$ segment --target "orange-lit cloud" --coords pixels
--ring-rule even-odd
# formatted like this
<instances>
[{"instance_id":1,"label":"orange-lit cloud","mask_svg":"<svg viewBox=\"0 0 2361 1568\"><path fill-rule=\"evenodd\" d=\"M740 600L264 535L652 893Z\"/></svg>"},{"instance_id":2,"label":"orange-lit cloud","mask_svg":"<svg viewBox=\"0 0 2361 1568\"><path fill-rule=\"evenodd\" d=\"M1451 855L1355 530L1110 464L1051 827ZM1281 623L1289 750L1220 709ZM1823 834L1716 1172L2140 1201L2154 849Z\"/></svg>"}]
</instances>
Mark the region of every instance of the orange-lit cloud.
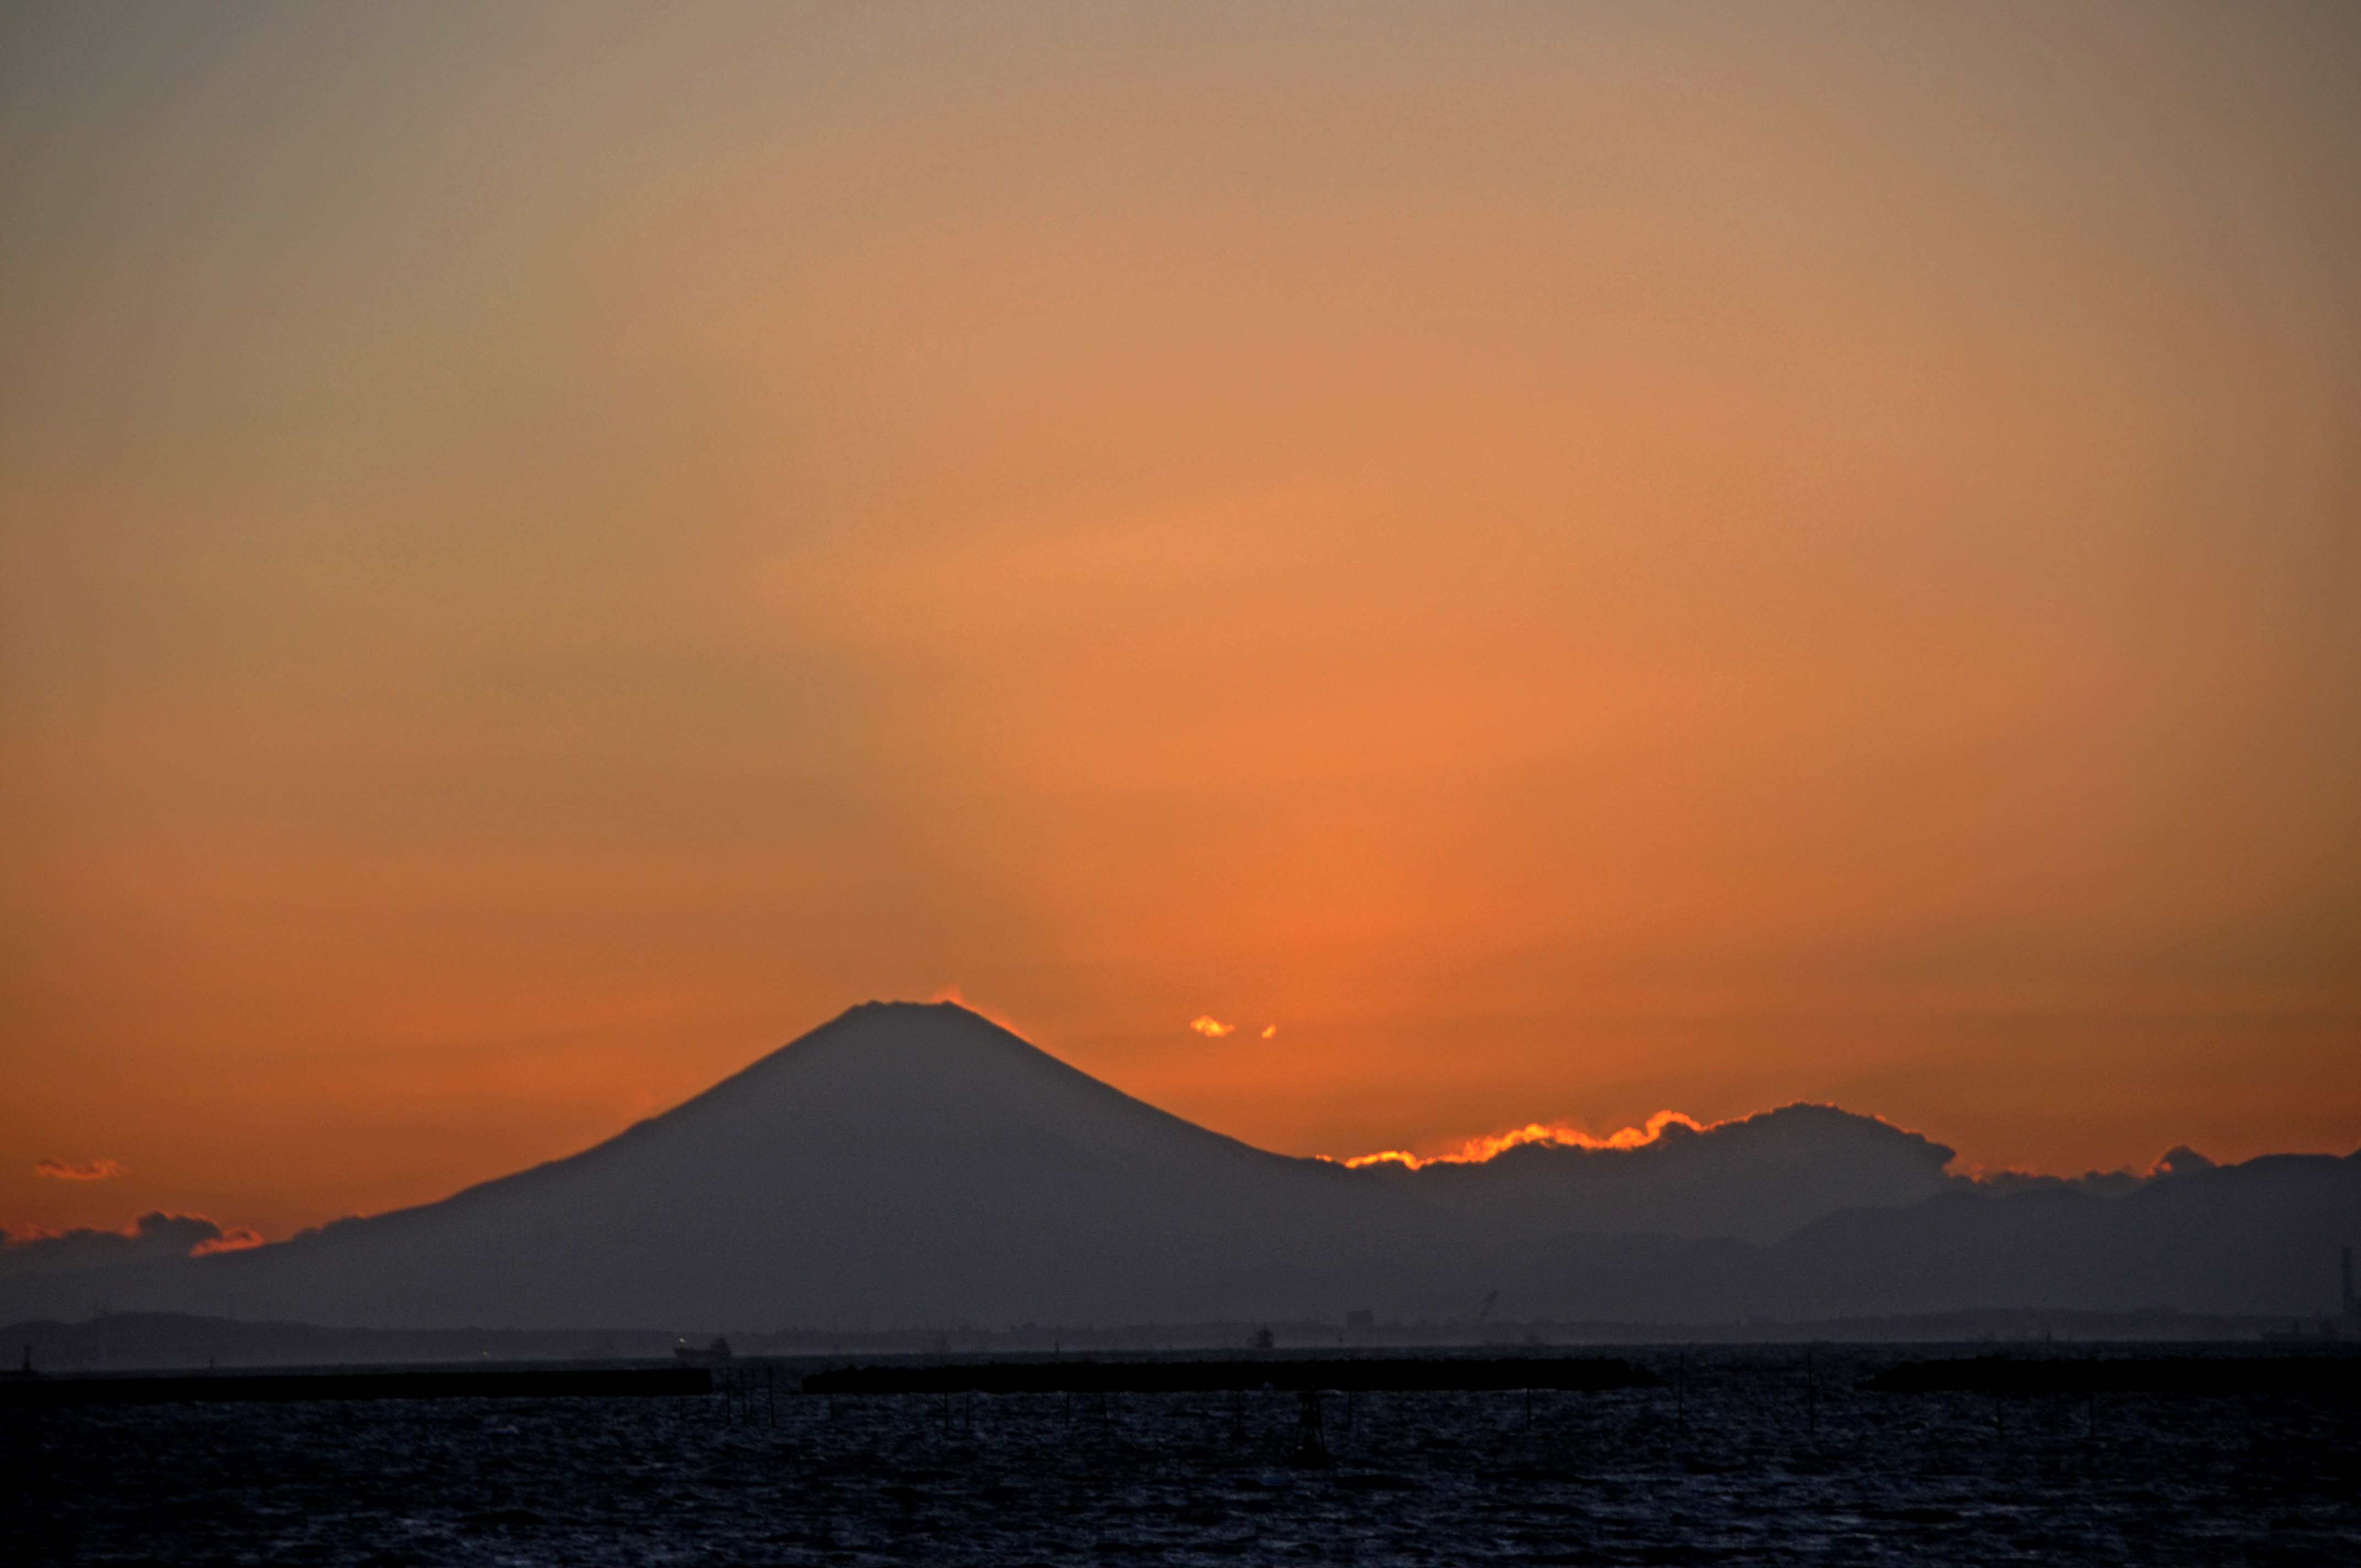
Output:
<instances>
[{"instance_id":1,"label":"orange-lit cloud","mask_svg":"<svg viewBox=\"0 0 2361 1568\"><path fill-rule=\"evenodd\" d=\"M1231 1024L1224 1023L1208 1014L1202 1014L1191 1021L1189 1027L1199 1034L1209 1038L1220 1038L1234 1033L1236 1026Z\"/></svg>"},{"instance_id":2,"label":"orange-lit cloud","mask_svg":"<svg viewBox=\"0 0 2361 1568\"><path fill-rule=\"evenodd\" d=\"M264 1245L267 1238L250 1228L240 1226L227 1227L217 1236L200 1242L191 1249L189 1255L193 1257L249 1249Z\"/></svg>"},{"instance_id":3,"label":"orange-lit cloud","mask_svg":"<svg viewBox=\"0 0 2361 1568\"><path fill-rule=\"evenodd\" d=\"M38 1177L73 1182L90 1182L109 1180L123 1174L124 1168L118 1160L109 1157L103 1157L80 1165L53 1158L41 1158L35 1163L34 1171Z\"/></svg>"},{"instance_id":4,"label":"orange-lit cloud","mask_svg":"<svg viewBox=\"0 0 2361 1568\"><path fill-rule=\"evenodd\" d=\"M0 1226L0 1244L18 1264L32 1260L104 1264L240 1250L262 1245L267 1238L245 1226L225 1227L204 1216L156 1211L141 1215L121 1229L96 1227L56 1228L36 1224Z\"/></svg>"},{"instance_id":5,"label":"orange-lit cloud","mask_svg":"<svg viewBox=\"0 0 2361 1568\"><path fill-rule=\"evenodd\" d=\"M1414 1169L1432 1164L1483 1163L1510 1149L1530 1144L1595 1149L1631 1149L1654 1143L1666 1126L1676 1124L1699 1133L1725 1124L1703 1124L1683 1113L1667 1110L1656 1113L1642 1127L1626 1127L1602 1138L1564 1124L1532 1123L1505 1132L1470 1138L1443 1152L1423 1157L1395 1148L1346 1158L1339 1163L1354 1168L1378 1163L1397 1163Z\"/></svg>"}]
</instances>

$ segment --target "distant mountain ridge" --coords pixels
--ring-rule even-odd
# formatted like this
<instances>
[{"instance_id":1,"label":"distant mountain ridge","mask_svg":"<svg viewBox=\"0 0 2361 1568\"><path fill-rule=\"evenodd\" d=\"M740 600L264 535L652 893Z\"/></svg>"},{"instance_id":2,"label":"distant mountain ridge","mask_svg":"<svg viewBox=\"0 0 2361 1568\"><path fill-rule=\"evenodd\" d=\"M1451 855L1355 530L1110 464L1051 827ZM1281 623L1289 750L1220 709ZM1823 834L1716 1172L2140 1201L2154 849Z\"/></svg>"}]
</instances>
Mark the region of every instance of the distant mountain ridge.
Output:
<instances>
[{"instance_id":1,"label":"distant mountain ridge","mask_svg":"<svg viewBox=\"0 0 2361 1568\"><path fill-rule=\"evenodd\" d=\"M62 1269L36 1245L0 1251L0 1316L71 1316L93 1310L216 1310L231 1297L284 1317L347 1327L533 1329L720 1322L758 1327L1333 1319L1356 1307L1396 1317L1448 1316L1495 1288L1522 1318L1721 1321L1752 1313L1819 1317L2009 1308L2302 1313L2333 1308L2334 1247L2361 1236L2361 1157L2280 1157L2218 1168L2191 1157L2120 1198L2045 1184L2001 1196L1946 1174L1952 1151L1918 1135L1830 1107L1799 1105L1615 1151L1530 1144L1481 1164L1350 1168L1257 1149L1132 1099L954 1004L864 1003L699 1094L588 1149L412 1209L348 1221L249 1251Z\"/></svg>"}]
</instances>

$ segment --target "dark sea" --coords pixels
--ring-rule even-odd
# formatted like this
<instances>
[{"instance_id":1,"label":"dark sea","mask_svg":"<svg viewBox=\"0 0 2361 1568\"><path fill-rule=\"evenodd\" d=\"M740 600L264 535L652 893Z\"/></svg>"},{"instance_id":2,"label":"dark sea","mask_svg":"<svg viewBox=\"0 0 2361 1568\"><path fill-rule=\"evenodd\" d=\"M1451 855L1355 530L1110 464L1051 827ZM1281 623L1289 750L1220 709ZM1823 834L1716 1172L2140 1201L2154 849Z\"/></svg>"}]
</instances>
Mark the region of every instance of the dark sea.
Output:
<instances>
[{"instance_id":1,"label":"dark sea","mask_svg":"<svg viewBox=\"0 0 2361 1568\"><path fill-rule=\"evenodd\" d=\"M1292 1394L931 1396L824 1398L756 1388L746 1397L99 1407L0 1413L0 1558L11 1563L635 1564L642 1563L2124 1563L2361 1564L2361 1405L2329 1394L2257 1396L1876 1394L1857 1384L1897 1358L1894 1347L1827 1347L1797 1348L1690 1348L1676 1392L1327 1395L1318 1409L1329 1465L1295 1465L1304 1412ZM1675 1351L1621 1354L1674 1377Z\"/></svg>"}]
</instances>

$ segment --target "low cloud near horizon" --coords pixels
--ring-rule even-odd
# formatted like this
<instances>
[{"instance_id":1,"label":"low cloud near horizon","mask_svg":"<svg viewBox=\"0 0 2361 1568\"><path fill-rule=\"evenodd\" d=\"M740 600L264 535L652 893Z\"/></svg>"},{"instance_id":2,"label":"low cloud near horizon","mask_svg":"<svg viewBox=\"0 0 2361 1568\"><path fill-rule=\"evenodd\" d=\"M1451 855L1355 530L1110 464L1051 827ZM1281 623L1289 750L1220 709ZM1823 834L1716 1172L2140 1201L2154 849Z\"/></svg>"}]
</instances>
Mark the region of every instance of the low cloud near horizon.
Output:
<instances>
[{"instance_id":1,"label":"low cloud near horizon","mask_svg":"<svg viewBox=\"0 0 2361 1568\"><path fill-rule=\"evenodd\" d=\"M119 1231L86 1227L53 1232L37 1227L0 1228L0 1277L16 1277L72 1271L100 1266L199 1256L261 1245L266 1238L247 1226L224 1226L205 1216L152 1212L138 1216L126 1229Z\"/></svg>"},{"instance_id":2,"label":"low cloud near horizon","mask_svg":"<svg viewBox=\"0 0 2361 1568\"><path fill-rule=\"evenodd\" d=\"M2072 1189L2119 1194L2161 1176L2184 1175L2215 1168L2218 1163L2183 1144L2177 1144L2148 1166L2086 1169L2078 1175L2044 1173L2002 1167L1960 1166L1955 1151L1921 1132L1901 1126L1882 1116L1849 1111L1839 1105L1801 1102L1709 1123L1673 1110L1659 1111L1642 1124L1627 1126L1601 1136L1564 1122L1532 1122L1499 1131L1451 1140L1423 1154L1394 1147L1332 1160L1351 1168L1390 1164L1414 1171L1429 1166L1480 1166L1526 1146L1593 1153L1636 1155L1659 1149L1670 1136L1741 1132L1800 1111L1826 1111L1848 1121L1876 1124L1945 1156L1942 1167L1949 1180L1968 1189L1999 1194L2036 1188Z\"/></svg>"}]
</instances>

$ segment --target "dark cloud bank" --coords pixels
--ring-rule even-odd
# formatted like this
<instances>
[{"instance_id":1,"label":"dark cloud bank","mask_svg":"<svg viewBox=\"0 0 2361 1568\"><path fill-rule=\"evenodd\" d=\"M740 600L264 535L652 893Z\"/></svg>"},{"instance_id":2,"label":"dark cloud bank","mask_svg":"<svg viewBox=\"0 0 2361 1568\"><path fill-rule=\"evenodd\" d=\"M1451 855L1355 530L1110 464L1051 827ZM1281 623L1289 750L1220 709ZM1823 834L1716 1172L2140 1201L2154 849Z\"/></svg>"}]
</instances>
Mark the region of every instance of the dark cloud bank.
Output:
<instances>
[{"instance_id":1,"label":"dark cloud bank","mask_svg":"<svg viewBox=\"0 0 2361 1568\"><path fill-rule=\"evenodd\" d=\"M1830 1107L1796 1105L1701 1131L1673 1124L1652 1144L1623 1151L1527 1144L1481 1164L1346 1168L1257 1150L1127 1098L956 1005L870 1004L849 1013L675 1110L591 1149L406 1212L341 1222L280 1245L189 1257L236 1240L207 1221L152 1213L129 1235L88 1231L17 1242L0 1252L0 1316L77 1315L95 1308L204 1310L235 1295L286 1318L351 1326L544 1328L725 1321L753 1326L1155 1322L1324 1318L1358 1307L1389 1317L1448 1316L1490 1288L1521 1318L1718 1322L2017 1309L2310 1315L2334 1304L2336 1248L2361 1238L2361 1157L2275 1156L2223 1168L2178 1148L2151 1175L1971 1181L1947 1172L1952 1151L1918 1135Z\"/></svg>"},{"instance_id":2,"label":"dark cloud bank","mask_svg":"<svg viewBox=\"0 0 2361 1568\"><path fill-rule=\"evenodd\" d=\"M252 1233L225 1228L203 1216L170 1214L159 1211L139 1216L128 1231L78 1228L60 1233L34 1232L7 1234L0 1251L0 1282L146 1262L183 1261L203 1253L253 1244Z\"/></svg>"}]
</instances>

